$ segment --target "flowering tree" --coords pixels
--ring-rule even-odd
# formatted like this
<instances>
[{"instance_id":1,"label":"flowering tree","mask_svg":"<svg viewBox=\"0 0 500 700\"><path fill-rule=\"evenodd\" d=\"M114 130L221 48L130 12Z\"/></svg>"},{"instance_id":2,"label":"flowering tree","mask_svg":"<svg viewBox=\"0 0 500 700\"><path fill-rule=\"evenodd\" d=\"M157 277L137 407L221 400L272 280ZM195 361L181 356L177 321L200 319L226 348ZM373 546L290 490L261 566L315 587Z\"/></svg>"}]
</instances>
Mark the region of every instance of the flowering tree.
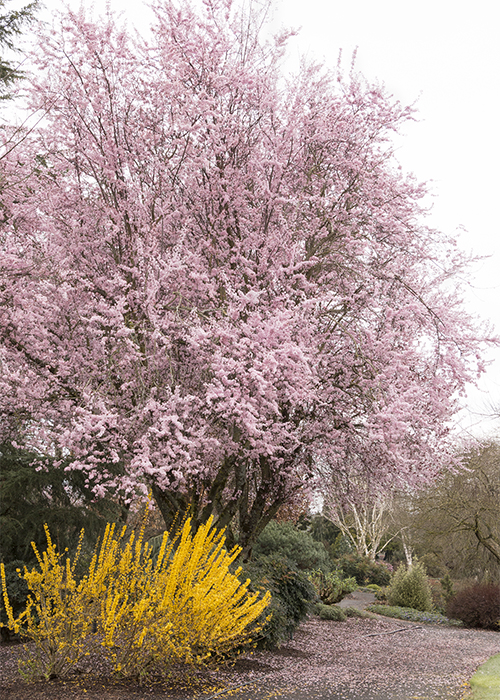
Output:
<instances>
[{"instance_id":1,"label":"flowering tree","mask_svg":"<svg viewBox=\"0 0 500 700\"><path fill-rule=\"evenodd\" d=\"M150 487L168 526L177 511L189 510L195 524L211 515L247 548L278 509L305 488L340 471L351 456L382 485L430 479L448 455L447 437L458 394L479 369L478 334L463 312L452 276L463 263L450 241L423 225L420 204L423 188L402 175L392 154L390 138L412 113L360 78L305 65L289 80L279 71L287 36L261 41L256 14L246 18L227 0L207 2L202 17L185 3L179 8L169 0L155 5L156 22L146 40L133 38L110 16L96 23L81 13L62 16L59 28L42 36L31 91L31 108L46 111L46 119L9 157L5 167L25 169L10 191L1 242L0 409L4 431L22 423L28 440L58 446L97 482L97 493Z\"/></svg>"}]
</instances>

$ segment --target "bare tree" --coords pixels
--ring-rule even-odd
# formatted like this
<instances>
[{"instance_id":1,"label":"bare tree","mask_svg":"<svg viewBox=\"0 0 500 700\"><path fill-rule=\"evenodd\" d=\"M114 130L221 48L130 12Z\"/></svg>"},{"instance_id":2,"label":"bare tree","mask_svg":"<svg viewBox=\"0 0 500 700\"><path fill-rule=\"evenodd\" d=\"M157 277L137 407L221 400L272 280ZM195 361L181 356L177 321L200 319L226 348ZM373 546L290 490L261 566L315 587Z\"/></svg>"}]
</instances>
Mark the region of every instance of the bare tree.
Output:
<instances>
[{"instance_id":1,"label":"bare tree","mask_svg":"<svg viewBox=\"0 0 500 700\"><path fill-rule=\"evenodd\" d=\"M463 575L496 576L500 571L500 446L496 441L481 445L481 449L467 454L462 471L444 473L434 486L412 499L411 526L419 541L418 548L421 553L435 554L449 568Z\"/></svg>"},{"instance_id":2,"label":"bare tree","mask_svg":"<svg viewBox=\"0 0 500 700\"><path fill-rule=\"evenodd\" d=\"M326 518L336 525L353 546L359 556L365 556L373 560L381 553L392 540L401 533L401 527L394 533L393 505L394 499L394 492L388 492L382 493L375 490L366 482L350 481L346 489L340 492L337 485L325 495L323 513Z\"/></svg>"}]
</instances>

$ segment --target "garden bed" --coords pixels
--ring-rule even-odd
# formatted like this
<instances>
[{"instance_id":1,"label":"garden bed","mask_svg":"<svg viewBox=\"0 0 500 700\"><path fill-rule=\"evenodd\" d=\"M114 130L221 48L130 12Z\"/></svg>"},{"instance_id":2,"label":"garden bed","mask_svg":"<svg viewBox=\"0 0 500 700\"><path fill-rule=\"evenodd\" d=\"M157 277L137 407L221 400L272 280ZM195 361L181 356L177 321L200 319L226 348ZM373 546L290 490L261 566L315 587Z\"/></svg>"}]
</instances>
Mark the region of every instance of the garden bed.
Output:
<instances>
[{"instance_id":1,"label":"garden bed","mask_svg":"<svg viewBox=\"0 0 500 700\"><path fill-rule=\"evenodd\" d=\"M276 651L255 652L241 657L233 666L213 671L193 674L187 680L177 673L170 681L159 681L143 687L132 681L118 681L110 677L96 659L91 660L84 672L64 680L53 680L28 685L19 680L16 663L22 652L21 645L1 645L0 650L0 695L3 700L125 700L131 699L178 700L200 698L217 700L272 697L268 691L277 689L280 698L319 698L326 688L329 697L368 697L367 692L390 698L392 692L398 700L417 692L428 697L462 700L467 680L481 663L499 651L500 636L497 632L421 624L386 618L373 620L351 618L339 623L310 618L297 631L293 639Z\"/></svg>"}]
</instances>

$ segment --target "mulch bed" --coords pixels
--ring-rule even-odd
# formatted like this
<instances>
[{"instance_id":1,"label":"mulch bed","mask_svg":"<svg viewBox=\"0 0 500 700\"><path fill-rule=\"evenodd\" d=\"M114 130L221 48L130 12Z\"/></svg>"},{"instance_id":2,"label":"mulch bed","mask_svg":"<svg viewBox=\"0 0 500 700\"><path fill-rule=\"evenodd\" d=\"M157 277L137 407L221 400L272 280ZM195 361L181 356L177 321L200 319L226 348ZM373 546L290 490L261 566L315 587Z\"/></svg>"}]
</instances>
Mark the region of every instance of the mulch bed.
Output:
<instances>
[{"instance_id":1,"label":"mulch bed","mask_svg":"<svg viewBox=\"0 0 500 700\"><path fill-rule=\"evenodd\" d=\"M216 700L277 697L297 700L319 698L394 698L398 700L420 693L420 697L461 700L469 678L480 664L500 650L500 634L496 632L418 624L383 618L372 620L350 618L340 623L310 618L298 629L293 640L275 651L256 652L240 657L232 666L184 677L177 674L168 681L162 680L143 686L134 681L120 681L103 672L102 668L87 669L88 672L66 678L28 684L21 681L17 669L17 662L23 652L20 645L0 645L0 697L4 700L188 700L193 698Z\"/></svg>"}]
</instances>

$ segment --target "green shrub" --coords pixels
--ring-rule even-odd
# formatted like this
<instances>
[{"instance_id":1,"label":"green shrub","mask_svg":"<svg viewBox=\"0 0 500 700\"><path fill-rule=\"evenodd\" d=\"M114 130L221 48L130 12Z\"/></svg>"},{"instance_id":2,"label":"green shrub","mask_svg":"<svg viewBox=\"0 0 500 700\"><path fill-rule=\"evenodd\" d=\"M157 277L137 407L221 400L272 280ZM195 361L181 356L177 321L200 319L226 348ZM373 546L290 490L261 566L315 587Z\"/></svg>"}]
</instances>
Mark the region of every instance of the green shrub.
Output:
<instances>
[{"instance_id":1,"label":"green shrub","mask_svg":"<svg viewBox=\"0 0 500 700\"><path fill-rule=\"evenodd\" d=\"M308 532L300 530L289 522L279 523L275 521L271 521L262 532L254 545L252 555L255 560L263 556L273 556L284 557L293 562L298 569L303 571L317 569L327 572L332 569L332 562L324 545L313 539Z\"/></svg>"},{"instance_id":2,"label":"green shrub","mask_svg":"<svg viewBox=\"0 0 500 700\"><path fill-rule=\"evenodd\" d=\"M320 570L309 572L308 577L314 586L319 597L322 602L328 605L334 604L338 602L348 594L356 590L358 586L355 578L350 578L344 579L336 572L332 572L325 574Z\"/></svg>"},{"instance_id":3,"label":"green shrub","mask_svg":"<svg viewBox=\"0 0 500 700\"><path fill-rule=\"evenodd\" d=\"M2 497L0 501L0 527L2 534L0 541L0 560L5 563L20 559L29 565L37 565L32 546L33 541L39 550L44 548L46 543L44 525L47 525L60 550L71 548L78 539L81 528L85 529L89 550L90 558L95 542L101 537L107 522L123 521L126 514L119 505L109 498L96 499L90 478L80 470L65 469L70 463L55 467L53 458L39 455L6 442L0 442L0 473Z\"/></svg>"},{"instance_id":4,"label":"green shrub","mask_svg":"<svg viewBox=\"0 0 500 700\"><path fill-rule=\"evenodd\" d=\"M372 560L367 557L362 557L352 554L348 554L341 557L335 561L336 566L341 569L346 577L354 577L359 585L376 584L380 586L385 586L390 583L392 567L386 563Z\"/></svg>"},{"instance_id":5,"label":"green shrub","mask_svg":"<svg viewBox=\"0 0 500 700\"><path fill-rule=\"evenodd\" d=\"M388 594L388 601L390 605L410 608L422 611L431 611L433 606L431 591L425 569L422 564L418 563L407 569L402 564L394 574L391 581Z\"/></svg>"},{"instance_id":6,"label":"green shrub","mask_svg":"<svg viewBox=\"0 0 500 700\"><path fill-rule=\"evenodd\" d=\"M326 605L322 603L317 603L314 609L314 611L319 618L323 620L327 620L340 622L341 621L345 621L347 618L343 610L339 607L335 605Z\"/></svg>"},{"instance_id":7,"label":"green shrub","mask_svg":"<svg viewBox=\"0 0 500 700\"><path fill-rule=\"evenodd\" d=\"M111 499L96 499L87 475L77 470L66 471L62 466L55 468L53 458L35 453L21 447L14 447L10 441L0 442L0 480L2 497L0 501L0 560L5 563L6 587L15 616L23 610L27 602L28 588L24 580L20 579L15 570L36 566L37 562L32 546L32 542L40 550L44 549L46 542L44 527L45 522L60 550L73 547L83 527L86 533L85 548L80 557L77 574L82 576L91 557L94 545L103 532L107 521L120 521L127 513ZM0 623L7 624L7 617L4 602L0 595ZM1 627L2 638L9 638L13 633L6 627Z\"/></svg>"},{"instance_id":8,"label":"green shrub","mask_svg":"<svg viewBox=\"0 0 500 700\"><path fill-rule=\"evenodd\" d=\"M440 579L442 595L446 605L450 599L455 595L455 591L453 585L453 583L449 574L450 573L446 573L444 577Z\"/></svg>"},{"instance_id":9,"label":"green shrub","mask_svg":"<svg viewBox=\"0 0 500 700\"><path fill-rule=\"evenodd\" d=\"M297 569L293 562L282 557L271 556L260 558L256 561L249 562L244 565L243 577L248 576L251 580L250 590L257 591L270 591L272 596L270 604L265 612L265 617L270 617L264 625L256 641L259 648L273 648L292 638L294 631L311 610L312 606L318 599L314 587L305 574Z\"/></svg>"},{"instance_id":10,"label":"green shrub","mask_svg":"<svg viewBox=\"0 0 500 700\"><path fill-rule=\"evenodd\" d=\"M297 526L299 530L306 531L311 535L314 540L323 544L328 551L329 549L337 543L339 538L342 534L339 528L329 520L320 514L308 515L303 514L299 519Z\"/></svg>"},{"instance_id":11,"label":"green shrub","mask_svg":"<svg viewBox=\"0 0 500 700\"><path fill-rule=\"evenodd\" d=\"M342 609L346 617L349 618L351 617L365 619L371 619L375 618L375 615L365 610L361 610L354 607L350 606Z\"/></svg>"},{"instance_id":12,"label":"green shrub","mask_svg":"<svg viewBox=\"0 0 500 700\"><path fill-rule=\"evenodd\" d=\"M476 585L465 588L449 599L446 610L448 616L462 621L466 627L489 629L500 631L500 586L496 584L476 584Z\"/></svg>"},{"instance_id":13,"label":"green shrub","mask_svg":"<svg viewBox=\"0 0 500 700\"><path fill-rule=\"evenodd\" d=\"M389 591L389 587L385 586L374 592L375 596L378 601L387 601Z\"/></svg>"}]
</instances>

